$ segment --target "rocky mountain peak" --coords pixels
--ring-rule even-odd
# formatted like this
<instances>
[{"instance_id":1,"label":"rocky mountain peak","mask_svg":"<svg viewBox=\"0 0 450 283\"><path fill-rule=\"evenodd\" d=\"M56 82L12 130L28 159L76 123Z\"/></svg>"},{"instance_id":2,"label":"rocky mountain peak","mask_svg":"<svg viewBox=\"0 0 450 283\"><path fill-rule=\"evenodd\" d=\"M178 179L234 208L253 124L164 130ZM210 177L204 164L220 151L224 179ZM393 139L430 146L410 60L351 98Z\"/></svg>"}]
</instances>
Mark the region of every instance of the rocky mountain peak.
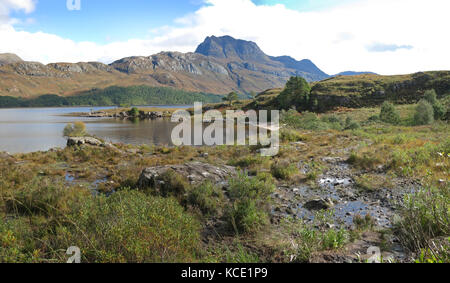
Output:
<instances>
[{"instance_id":1,"label":"rocky mountain peak","mask_svg":"<svg viewBox=\"0 0 450 283\"><path fill-rule=\"evenodd\" d=\"M270 58L260 49L256 43L249 41L242 40L236 39L230 36L221 36L223 37L210 36L205 39L205 41L198 46L195 52L196 53L221 59L239 59L245 61L266 61Z\"/></svg>"}]
</instances>

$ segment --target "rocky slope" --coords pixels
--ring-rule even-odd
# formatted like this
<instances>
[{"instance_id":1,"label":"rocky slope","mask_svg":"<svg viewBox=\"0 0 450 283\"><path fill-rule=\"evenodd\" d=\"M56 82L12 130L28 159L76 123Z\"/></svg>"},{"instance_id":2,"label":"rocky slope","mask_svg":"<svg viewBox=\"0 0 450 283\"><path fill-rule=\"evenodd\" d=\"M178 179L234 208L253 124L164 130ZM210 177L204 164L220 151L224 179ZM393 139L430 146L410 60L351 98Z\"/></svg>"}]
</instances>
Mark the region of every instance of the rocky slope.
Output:
<instances>
[{"instance_id":1,"label":"rocky slope","mask_svg":"<svg viewBox=\"0 0 450 283\"><path fill-rule=\"evenodd\" d=\"M11 64L24 61L20 58L20 57L14 54L8 53L4 53L6 54L0 54L0 66L7 65L7 64Z\"/></svg>"},{"instance_id":2,"label":"rocky slope","mask_svg":"<svg viewBox=\"0 0 450 283\"><path fill-rule=\"evenodd\" d=\"M299 75L310 81L315 81L330 77L308 60L298 61L290 57L271 57L267 55L253 42L238 40L228 36L218 37L207 37L203 43L199 45L195 53L163 52L149 56L139 56L124 58L107 65L98 62L68 63L54 63L46 65L36 62L25 62L13 54L6 54L0 55L0 96L11 96L32 97L44 94L70 95L96 88L105 88L112 85L123 86L138 85L161 86L168 86L191 91L195 91L224 94L230 91L237 91L243 93L258 92L269 88L282 87L290 76Z\"/></svg>"}]
</instances>

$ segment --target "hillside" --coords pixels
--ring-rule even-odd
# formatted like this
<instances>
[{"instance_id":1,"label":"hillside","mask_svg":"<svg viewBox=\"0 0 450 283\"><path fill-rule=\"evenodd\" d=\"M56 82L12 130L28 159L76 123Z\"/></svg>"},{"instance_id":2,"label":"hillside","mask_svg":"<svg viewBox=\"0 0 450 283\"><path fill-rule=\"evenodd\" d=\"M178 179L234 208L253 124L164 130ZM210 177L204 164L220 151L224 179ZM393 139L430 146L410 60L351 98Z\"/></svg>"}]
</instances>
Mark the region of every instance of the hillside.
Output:
<instances>
[{"instance_id":1,"label":"hillside","mask_svg":"<svg viewBox=\"0 0 450 283\"><path fill-rule=\"evenodd\" d=\"M384 76L369 74L353 76L339 76L311 83L311 91L308 105L296 105L300 109L321 112L328 111L340 107L356 108L369 107L380 105L386 100L401 104L415 103L421 99L425 91L429 89L435 89L439 97L450 94L450 71L437 71L433 72L425 72L406 75ZM282 89L270 89L259 94L256 98L247 108L271 108L276 109L280 108L277 102L276 97L281 93Z\"/></svg>"},{"instance_id":2,"label":"hillside","mask_svg":"<svg viewBox=\"0 0 450 283\"><path fill-rule=\"evenodd\" d=\"M45 94L54 94L62 96L68 96L94 89L101 89L113 86L129 86L142 85L159 87L168 86L188 91L223 94L233 91L242 93L259 92L265 89L283 86L290 76L301 76L310 81L316 81L329 77L309 60L297 61L290 57L271 57L267 55L253 42L235 39L229 36L221 37L207 37L204 42L199 45L195 53L165 52L149 56L137 56L120 59L108 65L97 62L65 63L54 63L45 65L38 62L29 62L23 61L17 56L13 54L0 54L0 96L7 96L29 98Z\"/></svg>"}]
</instances>

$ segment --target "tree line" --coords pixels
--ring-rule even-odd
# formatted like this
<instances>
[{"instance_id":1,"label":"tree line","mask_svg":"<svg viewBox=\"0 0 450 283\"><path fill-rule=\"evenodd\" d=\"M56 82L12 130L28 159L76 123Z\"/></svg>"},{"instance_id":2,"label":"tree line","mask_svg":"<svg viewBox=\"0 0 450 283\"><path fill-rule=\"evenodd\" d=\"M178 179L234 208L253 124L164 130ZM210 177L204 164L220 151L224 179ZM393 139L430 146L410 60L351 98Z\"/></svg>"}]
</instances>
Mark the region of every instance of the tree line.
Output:
<instances>
[{"instance_id":1,"label":"tree line","mask_svg":"<svg viewBox=\"0 0 450 283\"><path fill-rule=\"evenodd\" d=\"M191 104L195 102L214 103L220 102L222 98L221 96L214 94L195 92L190 92L168 87L156 87L142 86L120 87L114 86L103 89L93 89L87 92L81 93L75 96L64 97L52 94L43 95L35 98L29 99L18 97L4 96L0 96L0 108L29 107L53 107L76 106L106 106L141 105L183 104Z\"/></svg>"}]
</instances>

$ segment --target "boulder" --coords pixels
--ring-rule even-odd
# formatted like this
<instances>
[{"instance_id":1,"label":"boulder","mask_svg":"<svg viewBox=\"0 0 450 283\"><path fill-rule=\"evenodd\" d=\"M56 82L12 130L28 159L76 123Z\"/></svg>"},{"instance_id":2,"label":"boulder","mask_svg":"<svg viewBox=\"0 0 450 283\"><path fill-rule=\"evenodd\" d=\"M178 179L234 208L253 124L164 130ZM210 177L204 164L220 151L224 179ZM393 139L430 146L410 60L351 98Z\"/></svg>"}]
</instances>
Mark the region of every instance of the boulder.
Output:
<instances>
[{"instance_id":1,"label":"boulder","mask_svg":"<svg viewBox=\"0 0 450 283\"><path fill-rule=\"evenodd\" d=\"M150 112L148 116L149 116L150 119L162 118L164 116L163 112Z\"/></svg>"},{"instance_id":2,"label":"boulder","mask_svg":"<svg viewBox=\"0 0 450 283\"><path fill-rule=\"evenodd\" d=\"M0 152L0 159L11 159L14 157L12 156L7 152Z\"/></svg>"},{"instance_id":3,"label":"boulder","mask_svg":"<svg viewBox=\"0 0 450 283\"><path fill-rule=\"evenodd\" d=\"M95 146L100 146L104 143L103 142L95 138L89 137L69 137L67 142L67 146L76 146L76 145L80 146L85 144Z\"/></svg>"},{"instance_id":4,"label":"boulder","mask_svg":"<svg viewBox=\"0 0 450 283\"><path fill-rule=\"evenodd\" d=\"M304 208L308 209L309 210L323 210L328 209L334 206L334 205L331 199L327 198L328 199L317 198L315 199L313 199L304 204Z\"/></svg>"},{"instance_id":5,"label":"boulder","mask_svg":"<svg viewBox=\"0 0 450 283\"><path fill-rule=\"evenodd\" d=\"M172 165L152 167L144 169L140 176L138 183L138 187L142 189L154 186L158 177L170 169L183 176L192 184L199 184L207 180L208 180L216 184L224 183L232 176L236 175L236 168L229 166L217 166L205 163L197 162L192 162L180 165Z\"/></svg>"}]
</instances>

